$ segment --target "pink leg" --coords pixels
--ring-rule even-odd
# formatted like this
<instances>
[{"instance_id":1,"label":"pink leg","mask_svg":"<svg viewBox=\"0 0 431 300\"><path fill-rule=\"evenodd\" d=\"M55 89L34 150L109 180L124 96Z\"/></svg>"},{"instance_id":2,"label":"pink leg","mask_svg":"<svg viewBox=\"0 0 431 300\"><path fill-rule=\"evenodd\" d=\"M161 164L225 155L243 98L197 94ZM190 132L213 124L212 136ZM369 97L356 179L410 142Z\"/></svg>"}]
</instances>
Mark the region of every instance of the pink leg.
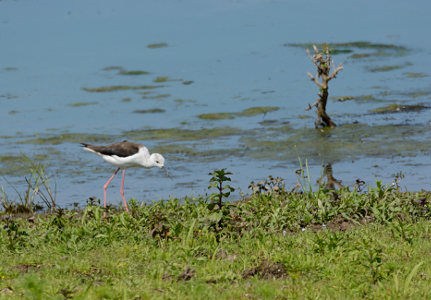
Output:
<instances>
[{"instance_id":1,"label":"pink leg","mask_svg":"<svg viewBox=\"0 0 431 300\"><path fill-rule=\"evenodd\" d=\"M104 208L106 209L107 203L106 198L106 191L108 187L108 186L120 169L121 168L118 168L111 177L106 183L103 188L104 190ZM104 216L106 217L106 210L104 212Z\"/></svg>"},{"instance_id":2,"label":"pink leg","mask_svg":"<svg viewBox=\"0 0 431 300\"><path fill-rule=\"evenodd\" d=\"M120 190L123 201L126 208L127 213L129 213L129 211L126 200L124 194L124 189L123 191L124 185L125 173L125 169L123 169L123 174L122 179L121 190Z\"/></svg>"}]
</instances>

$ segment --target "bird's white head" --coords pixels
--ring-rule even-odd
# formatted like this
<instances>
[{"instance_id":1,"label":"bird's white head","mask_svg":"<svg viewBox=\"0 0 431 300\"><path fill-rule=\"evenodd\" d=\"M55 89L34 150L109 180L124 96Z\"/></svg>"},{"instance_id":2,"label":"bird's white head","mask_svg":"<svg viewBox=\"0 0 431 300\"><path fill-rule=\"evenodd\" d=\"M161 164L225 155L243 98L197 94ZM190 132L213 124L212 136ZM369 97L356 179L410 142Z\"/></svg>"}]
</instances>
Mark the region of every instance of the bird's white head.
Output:
<instances>
[{"instance_id":1,"label":"bird's white head","mask_svg":"<svg viewBox=\"0 0 431 300\"><path fill-rule=\"evenodd\" d=\"M154 153L150 155L150 160L152 164L152 166L162 168L164 167L165 160L163 156L161 154L157 153Z\"/></svg>"}]
</instances>

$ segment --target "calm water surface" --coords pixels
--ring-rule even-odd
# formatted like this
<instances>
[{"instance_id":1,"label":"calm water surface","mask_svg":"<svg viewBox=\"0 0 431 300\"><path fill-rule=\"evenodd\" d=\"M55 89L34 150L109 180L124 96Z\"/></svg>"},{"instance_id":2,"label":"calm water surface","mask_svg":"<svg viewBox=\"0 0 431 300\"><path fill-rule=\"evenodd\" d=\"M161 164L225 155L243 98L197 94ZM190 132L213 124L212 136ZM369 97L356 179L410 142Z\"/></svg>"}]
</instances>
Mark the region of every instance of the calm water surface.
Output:
<instances>
[{"instance_id":1,"label":"calm water surface","mask_svg":"<svg viewBox=\"0 0 431 300\"><path fill-rule=\"evenodd\" d=\"M165 155L168 170L175 177L171 180L158 170L130 169L126 177L126 196L146 201L206 193L210 171L224 167L233 172L233 185L246 194L249 182L265 179L269 175L284 177L289 188L296 183L295 170L299 168L298 157L308 161L313 182L321 175L321 164L332 163L335 177L352 186L358 177L373 186L376 178L390 184L395 174L401 171L406 175L400 185L409 190L430 189L431 150L430 100L431 41L429 35L431 5L429 1L331 1L323 6L320 1L229 1L93 1L23 1L0 1L0 156L1 184L11 199L16 198L13 186L20 191L25 188L24 175L19 160L21 153L40 158L56 185L57 201L62 205L85 201L90 196L103 197L102 186L114 170L98 157L82 151L78 142L107 143L127 139L143 143L152 151L159 151ZM328 111L339 127L333 130L322 132L314 129L314 112L303 109L315 101L318 90L305 73L315 71L303 48L289 44L321 42L344 43L359 41L388 45L393 47L340 47L350 51L332 56L336 65L342 63L345 69L330 83ZM380 113L372 111L392 104L417 105L417 110ZM240 113L250 107L277 106L276 111L244 117ZM108 199L112 203L120 203L119 189L121 179L112 181ZM233 119L212 120L202 119L198 115L219 112L232 113ZM121 86L120 90L96 92L95 88ZM350 95L354 100L340 102L335 99Z\"/></svg>"}]
</instances>

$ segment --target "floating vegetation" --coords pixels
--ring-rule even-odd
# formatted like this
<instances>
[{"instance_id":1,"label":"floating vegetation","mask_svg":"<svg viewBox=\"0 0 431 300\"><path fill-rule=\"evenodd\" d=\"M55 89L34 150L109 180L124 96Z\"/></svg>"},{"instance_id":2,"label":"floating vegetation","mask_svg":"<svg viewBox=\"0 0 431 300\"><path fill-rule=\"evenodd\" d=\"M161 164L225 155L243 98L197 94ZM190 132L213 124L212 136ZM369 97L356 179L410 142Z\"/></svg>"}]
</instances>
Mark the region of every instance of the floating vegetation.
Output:
<instances>
[{"instance_id":1,"label":"floating vegetation","mask_svg":"<svg viewBox=\"0 0 431 300\"><path fill-rule=\"evenodd\" d=\"M152 109L138 110L134 110L133 113L138 113L142 114L149 113L162 113L166 111L163 109L158 108L154 108Z\"/></svg>"},{"instance_id":2,"label":"floating vegetation","mask_svg":"<svg viewBox=\"0 0 431 300\"><path fill-rule=\"evenodd\" d=\"M428 74L424 73L419 73L409 72L405 72L404 75L405 75L409 78L423 78L428 77Z\"/></svg>"},{"instance_id":3,"label":"floating vegetation","mask_svg":"<svg viewBox=\"0 0 431 300\"><path fill-rule=\"evenodd\" d=\"M167 98L171 96L170 94L157 94L159 95L147 96L142 96L142 99L158 99Z\"/></svg>"},{"instance_id":4,"label":"floating vegetation","mask_svg":"<svg viewBox=\"0 0 431 300\"><path fill-rule=\"evenodd\" d=\"M67 106L75 107L78 107L92 105L98 104L98 102L75 102L77 103L72 103Z\"/></svg>"},{"instance_id":5,"label":"floating vegetation","mask_svg":"<svg viewBox=\"0 0 431 300\"><path fill-rule=\"evenodd\" d=\"M124 75L128 75L132 76L141 75L145 75L150 74L150 72L141 70L132 70L128 71L124 70L122 70L117 74Z\"/></svg>"},{"instance_id":6,"label":"floating vegetation","mask_svg":"<svg viewBox=\"0 0 431 300\"><path fill-rule=\"evenodd\" d=\"M175 102L179 105L181 105L185 103L197 103L197 101L192 99L184 99L178 98L180 99L175 99L174 102Z\"/></svg>"},{"instance_id":7,"label":"floating vegetation","mask_svg":"<svg viewBox=\"0 0 431 300\"><path fill-rule=\"evenodd\" d=\"M198 115L198 118L206 120L215 120L230 119L234 119L234 113L229 113L225 112L223 113L212 113L202 114Z\"/></svg>"},{"instance_id":8,"label":"floating vegetation","mask_svg":"<svg viewBox=\"0 0 431 300\"><path fill-rule=\"evenodd\" d=\"M291 43L285 44L285 46L294 47L298 47L306 49L312 49L313 45L314 44L320 49L322 49L327 46L329 49L329 54L333 55L351 53L350 58L355 59L359 59L372 57L391 56L402 56L406 55L409 49L403 46L392 44L373 43L371 42L357 41L359 42L335 43L327 43L329 44L319 43ZM374 50L373 52L361 53L353 53L356 50Z\"/></svg>"},{"instance_id":9,"label":"floating vegetation","mask_svg":"<svg viewBox=\"0 0 431 300\"><path fill-rule=\"evenodd\" d=\"M312 48L314 44L321 49L326 45L333 49L340 48L351 48L366 49L395 50L399 51L400 50L407 51L408 49L406 47L392 44L375 43L363 41L356 41L358 42L335 43L288 43L283 45L291 47Z\"/></svg>"},{"instance_id":10,"label":"floating vegetation","mask_svg":"<svg viewBox=\"0 0 431 300\"><path fill-rule=\"evenodd\" d=\"M426 106L422 105L408 105L392 104L390 105L370 110L372 112L384 114L386 113L403 112L415 112L420 111L431 108L431 107Z\"/></svg>"},{"instance_id":11,"label":"floating vegetation","mask_svg":"<svg viewBox=\"0 0 431 300\"><path fill-rule=\"evenodd\" d=\"M159 76L157 77L152 81L156 83L164 82L168 81L168 76Z\"/></svg>"},{"instance_id":12,"label":"floating vegetation","mask_svg":"<svg viewBox=\"0 0 431 300\"><path fill-rule=\"evenodd\" d=\"M182 83L185 85L189 85L195 82L190 80L188 81L183 81Z\"/></svg>"},{"instance_id":13,"label":"floating vegetation","mask_svg":"<svg viewBox=\"0 0 431 300\"><path fill-rule=\"evenodd\" d=\"M111 135L97 134L70 133L64 133L64 134L42 137L38 136L35 138L19 141L16 143L21 144L26 144L49 145L56 145L61 144L67 142L72 143L76 143L78 144L82 142L101 143L108 143L121 138L116 136Z\"/></svg>"},{"instance_id":14,"label":"floating vegetation","mask_svg":"<svg viewBox=\"0 0 431 300\"><path fill-rule=\"evenodd\" d=\"M237 128L229 127L222 127L220 128L205 128L197 130L187 129L172 128L158 129L149 129L133 130L124 132L124 134L128 139L141 140L164 140L189 141L206 139L210 139L229 136L238 135L242 135L246 133L246 131Z\"/></svg>"},{"instance_id":15,"label":"floating vegetation","mask_svg":"<svg viewBox=\"0 0 431 300\"><path fill-rule=\"evenodd\" d=\"M16 67L4 67L3 69L6 71L18 71L18 68Z\"/></svg>"},{"instance_id":16,"label":"floating vegetation","mask_svg":"<svg viewBox=\"0 0 431 300\"><path fill-rule=\"evenodd\" d=\"M198 118L202 119L213 120L230 119L234 119L236 115L237 116L244 117L249 117L254 116L260 114L266 114L266 113L279 110L279 107L267 106L264 106L260 107L252 107L244 110L240 112L234 113L223 112L219 113L214 113L202 114L198 115Z\"/></svg>"},{"instance_id":17,"label":"floating vegetation","mask_svg":"<svg viewBox=\"0 0 431 300\"><path fill-rule=\"evenodd\" d=\"M358 53L357 54L353 54L349 57L351 58L356 59L366 58L374 55L372 54L374 53Z\"/></svg>"},{"instance_id":18,"label":"floating vegetation","mask_svg":"<svg viewBox=\"0 0 431 300\"><path fill-rule=\"evenodd\" d=\"M269 106L264 106L260 107L252 107L244 110L241 112L235 114L239 116L244 116L248 117L253 116L260 114L266 114L266 113L279 110L279 107Z\"/></svg>"},{"instance_id":19,"label":"floating vegetation","mask_svg":"<svg viewBox=\"0 0 431 300\"><path fill-rule=\"evenodd\" d=\"M176 81L180 82L184 80L180 79L172 79L167 76L160 76L156 77L153 81L153 82L158 83L166 82L170 81L173 82L171 81Z\"/></svg>"},{"instance_id":20,"label":"floating vegetation","mask_svg":"<svg viewBox=\"0 0 431 300\"><path fill-rule=\"evenodd\" d=\"M125 69L123 67L119 66L109 66L107 67L106 67L102 70L105 71L117 71L122 72L120 71L125 71Z\"/></svg>"},{"instance_id":21,"label":"floating vegetation","mask_svg":"<svg viewBox=\"0 0 431 300\"><path fill-rule=\"evenodd\" d=\"M153 44L149 44L148 43L147 48L153 49L166 47L169 45L166 43L151 43Z\"/></svg>"},{"instance_id":22,"label":"floating vegetation","mask_svg":"<svg viewBox=\"0 0 431 300\"><path fill-rule=\"evenodd\" d=\"M122 97L121 102L123 102L127 103L132 101L132 99L128 97L127 98L123 98Z\"/></svg>"},{"instance_id":23,"label":"floating vegetation","mask_svg":"<svg viewBox=\"0 0 431 300\"><path fill-rule=\"evenodd\" d=\"M406 64L396 65L389 65L385 66L375 67L368 68L368 71L373 72L384 72L396 70L404 68L413 64L409 63L404 63Z\"/></svg>"},{"instance_id":24,"label":"floating vegetation","mask_svg":"<svg viewBox=\"0 0 431 300\"><path fill-rule=\"evenodd\" d=\"M20 111L14 110L12 110L8 112L8 114L13 115L18 113Z\"/></svg>"},{"instance_id":25,"label":"floating vegetation","mask_svg":"<svg viewBox=\"0 0 431 300\"><path fill-rule=\"evenodd\" d=\"M138 86L118 85L114 85L112 86L106 86L95 88L82 88L84 91L89 92L108 92L126 90L139 90L154 89L164 87L161 85L142 85Z\"/></svg>"},{"instance_id":26,"label":"floating vegetation","mask_svg":"<svg viewBox=\"0 0 431 300\"><path fill-rule=\"evenodd\" d=\"M357 97L349 96L340 96L342 97L338 97L337 96L336 101L342 102L355 99Z\"/></svg>"},{"instance_id":27,"label":"floating vegetation","mask_svg":"<svg viewBox=\"0 0 431 300\"><path fill-rule=\"evenodd\" d=\"M0 98L5 98L9 100L11 99L15 99L19 97L14 95L7 93L9 94L0 94Z\"/></svg>"}]
</instances>

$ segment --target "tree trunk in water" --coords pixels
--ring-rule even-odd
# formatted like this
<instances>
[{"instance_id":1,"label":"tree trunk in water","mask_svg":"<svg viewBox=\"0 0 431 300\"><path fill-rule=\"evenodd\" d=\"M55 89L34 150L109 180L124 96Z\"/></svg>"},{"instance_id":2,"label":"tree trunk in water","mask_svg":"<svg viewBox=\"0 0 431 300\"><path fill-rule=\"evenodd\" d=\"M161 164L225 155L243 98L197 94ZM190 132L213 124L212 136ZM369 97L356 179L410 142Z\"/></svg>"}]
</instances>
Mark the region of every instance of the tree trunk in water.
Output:
<instances>
[{"instance_id":1,"label":"tree trunk in water","mask_svg":"<svg viewBox=\"0 0 431 300\"><path fill-rule=\"evenodd\" d=\"M317 69L317 75L315 78L310 72L308 75L312 81L314 81L318 86L320 90L319 97L313 104L309 106L306 110L309 110L316 106L317 121L316 119L315 126L316 128L323 127L336 127L335 121L334 123L326 112L326 108L328 97L328 84L331 79L335 78L338 72L344 68L340 64L330 75L331 63L332 63L331 58L329 54L329 49L326 45L326 47L324 55L317 49L316 45L312 45L315 53L311 57L310 51L306 49L307 54L313 62ZM321 77L321 82L317 79Z\"/></svg>"}]
</instances>

